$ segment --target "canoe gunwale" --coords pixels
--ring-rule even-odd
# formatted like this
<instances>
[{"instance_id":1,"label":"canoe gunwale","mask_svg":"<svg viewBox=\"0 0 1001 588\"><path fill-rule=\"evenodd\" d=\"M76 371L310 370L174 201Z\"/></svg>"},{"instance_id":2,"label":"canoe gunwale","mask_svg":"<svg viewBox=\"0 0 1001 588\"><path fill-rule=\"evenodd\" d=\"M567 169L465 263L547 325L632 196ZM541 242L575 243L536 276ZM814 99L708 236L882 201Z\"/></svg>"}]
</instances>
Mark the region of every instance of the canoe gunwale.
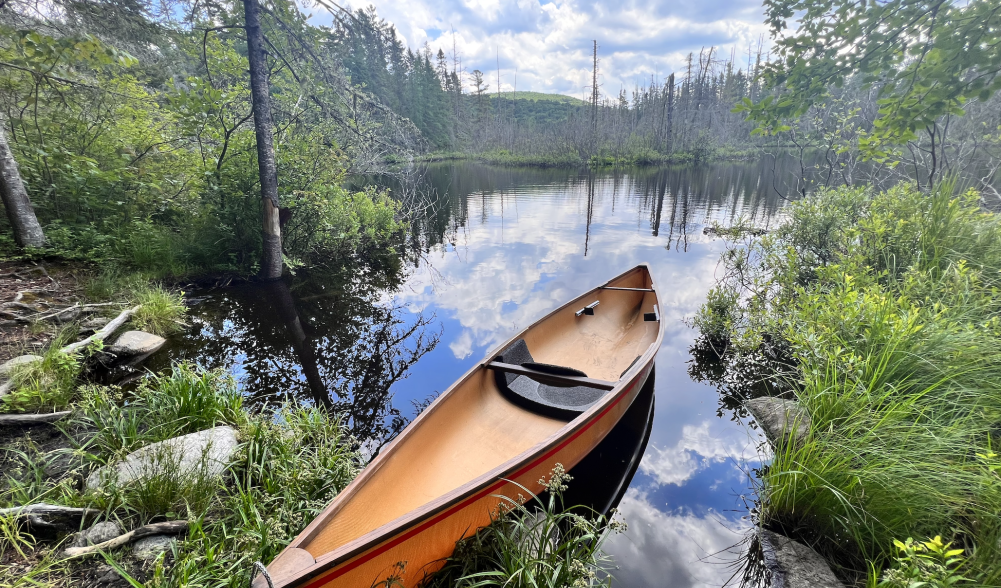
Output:
<instances>
[{"instance_id":1,"label":"canoe gunwale","mask_svg":"<svg viewBox=\"0 0 1001 588\"><path fill-rule=\"evenodd\" d=\"M406 535L406 530L425 525L427 521L481 493L495 484L504 484L539 456L545 456L573 438L619 402L637 385L642 386L651 373L653 362L663 340L663 325L661 321L655 339L617 382L594 381L614 385L602 399L548 437L491 470L439 497L315 559L315 564L285 578L276 578L275 587L305 586L308 581L387 542ZM623 288L606 288L607 284L621 280L638 271L646 271L652 287L648 289L628 289L636 293L652 292L658 305L659 299L648 264L642 263L565 303L521 330L499 346L483 361L475 365L447 389L398 436L380 451L379 455L290 543L276 559L280 559L287 550L299 548L308 543L357 491L382 468L398 443L405 441L408 429L415 430L440 407L450 393L490 366L498 354L536 325L550 318L581 299L605 289L627 290Z\"/></svg>"}]
</instances>

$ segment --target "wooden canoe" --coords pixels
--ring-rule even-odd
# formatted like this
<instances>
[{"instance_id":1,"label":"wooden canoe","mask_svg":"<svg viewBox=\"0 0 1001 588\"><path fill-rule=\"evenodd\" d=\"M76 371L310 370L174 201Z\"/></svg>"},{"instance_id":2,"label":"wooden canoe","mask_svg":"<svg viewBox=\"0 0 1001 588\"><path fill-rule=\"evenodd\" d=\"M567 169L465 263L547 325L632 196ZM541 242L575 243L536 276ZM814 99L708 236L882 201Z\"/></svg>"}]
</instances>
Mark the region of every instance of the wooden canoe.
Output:
<instances>
[{"instance_id":1,"label":"wooden canoe","mask_svg":"<svg viewBox=\"0 0 1001 588\"><path fill-rule=\"evenodd\" d=\"M647 264L642 264L567 303L510 339L445 391L364 469L267 568L276 588L369 588L393 575L409 588L440 567L458 540L488 524L503 495L515 499L527 489L534 494L542 489L538 481L549 474L558 462L569 470L594 449L622 417L646 383L663 336L656 289ZM254 588L268 588L263 574L254 579Z\"/></svg>"}]
</instances>

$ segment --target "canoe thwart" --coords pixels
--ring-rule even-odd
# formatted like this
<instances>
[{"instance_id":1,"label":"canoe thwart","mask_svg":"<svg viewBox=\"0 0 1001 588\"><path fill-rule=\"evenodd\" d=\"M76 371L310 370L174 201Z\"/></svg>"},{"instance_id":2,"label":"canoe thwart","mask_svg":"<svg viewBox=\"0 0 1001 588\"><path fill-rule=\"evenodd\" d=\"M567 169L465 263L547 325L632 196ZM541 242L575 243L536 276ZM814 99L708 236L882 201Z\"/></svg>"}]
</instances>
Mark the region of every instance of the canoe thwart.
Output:
<instances>
[{"instance_id":1,"label":"canoe thwart","mask_svg":"<svg viewBox=\"0 0 1001 588\"><path fill-rule=\"evenodd\" d=\"M566 386L581 386L608 391L614 389L617 383L579 376L558 375L523 366L494 361L484 364L487 368L506 373L526 376L543 383Z\"/></svg>"},{"instance_id":2,"label":"canoe thwart","mask_svg":"<svg viewBox=\"0 0 1001 588\"><path fill-rule=\"evenodd\" d=\"M599 301L595 301L580 309L575 312L575 316L579 317L583 315L594 315L594 309L599 305Z\"/></svg>"},{"instance_id":3,"label":"canoe thwart","mask_svg":"<svg viewBox=\"0 0 1001 588\"><path fill-rule=\"evenodd\" d=\"M600 289L607 290L627 291L640 292L654 292L653 288L637 288L621 287L601 286Z\"/></svg>"}]
</instances>

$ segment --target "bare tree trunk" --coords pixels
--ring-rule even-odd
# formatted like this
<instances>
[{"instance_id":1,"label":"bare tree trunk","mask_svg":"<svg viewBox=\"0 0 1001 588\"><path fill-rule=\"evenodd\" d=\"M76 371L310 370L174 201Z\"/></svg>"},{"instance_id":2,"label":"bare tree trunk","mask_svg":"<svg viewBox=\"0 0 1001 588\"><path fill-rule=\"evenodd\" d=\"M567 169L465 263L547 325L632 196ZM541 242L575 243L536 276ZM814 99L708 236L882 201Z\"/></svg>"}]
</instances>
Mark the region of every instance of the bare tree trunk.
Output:
<instances>
[{"instance_id":1,"label":"bare tree trunk","mask_svg":"<svg viewBox=\"0 0 1001 588\"><path fill-rule=\"evenodd\" d=\"M3 122L0 118L0 196L13 229L16 243L21 247L31 246L40 247L46 243L43 231L36 217L20 175L16 161L6 139Z\"/></svg>"},{"instance_id":2,"label":"bare tree trunk","mask_svg":"<svg viewBox=\"0 0 1001 588\"><path fill-rule=\"evenodd\" d=\"M673 143L672 139L673 125L674 97L675 74L671 73L668 79L667 112L667 127L666 146L668 153L673 152Z\"/></svg>"},{"instance_id":3,"label":"bare tree trunk","mask_svg":"<svg viewBox=\"0 0 1001 588\"><path fill-rule=\"evenodd\" d=\"M267 280L280 279L282 272L282 248L279 218L279 204L276 162L272 136L273 126L270 103L268 74L263 36L260 20L260 8L257 0L244 0L248 54L251 83L251 95L255 127L262 200L263 224L263 249L259 277Z\"/></svg>"},{"instance_id":4,"label":"bare tree trunk","mask_svg":"<svg viewBox=\"0 0 1001 588\"><path fill-rule=\"evenodd\" d=\"M597 152L598 95L597 74L598 61L597 58L597 41L594 39L593 50L592 105L591 121L592 143L592 153Z\"/></svg>"}]
</instances>

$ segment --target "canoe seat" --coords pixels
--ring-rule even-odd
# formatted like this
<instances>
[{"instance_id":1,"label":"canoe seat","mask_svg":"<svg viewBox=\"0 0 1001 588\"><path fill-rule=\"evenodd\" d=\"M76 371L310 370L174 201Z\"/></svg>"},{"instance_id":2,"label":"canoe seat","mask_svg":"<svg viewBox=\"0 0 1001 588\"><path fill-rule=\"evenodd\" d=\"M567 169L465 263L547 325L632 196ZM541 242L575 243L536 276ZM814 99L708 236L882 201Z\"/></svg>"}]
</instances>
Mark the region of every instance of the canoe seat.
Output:
<instances>
[{"instance_id":1,"label":"canoe seat","mask_svg":"<svg viewBox=\"0 0 1001 588\"><path fill-rule=\"evenodd\" d=\"M494 370L497 386L510 401L529 410L552 417L571 420L585 411L607 393L607 390L586 386L562 386L539 382L529 376ZM560 376L571 376L588 377L583 371L567 367L535 362L524 340L518 339L496 357L496 361L508 364L518 365L538 371Z\"/></svg>"}]
</instances>

